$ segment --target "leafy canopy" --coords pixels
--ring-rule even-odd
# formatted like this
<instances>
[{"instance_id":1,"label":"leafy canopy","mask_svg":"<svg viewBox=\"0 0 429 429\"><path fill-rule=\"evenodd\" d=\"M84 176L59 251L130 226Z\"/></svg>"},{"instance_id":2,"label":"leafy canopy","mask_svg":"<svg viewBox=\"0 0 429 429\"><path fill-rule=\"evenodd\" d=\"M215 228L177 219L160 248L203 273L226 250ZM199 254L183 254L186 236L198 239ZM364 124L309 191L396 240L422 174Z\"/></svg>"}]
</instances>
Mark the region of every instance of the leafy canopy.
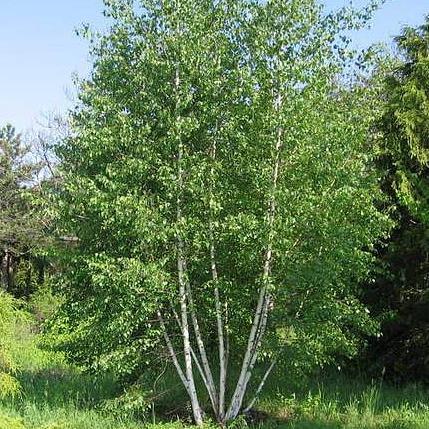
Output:
<instances>
[{"instance_id":1,"label":"leafy canopy","mask_svg":"<svg viewBox=\"0 0 429 429\"><path fill-rule=\"evenodd\" d=\"M219 288L230 345L230 365L236 366L246 347L245 338L251 324L258 292L264 282L271 300L267 332L262 344L261 360L277 356L281 365L311 367L329 362L333 355L355 353L360 333L375 330L364 307L357 299L358 283L369 276L374 243L387 233L389 222L377 203L382 197L372 164L373 148L368 133L375 101L370 89L345 75L353 58L342 31L362 25L372 6L359 14L346 9L327 15L316 0L271 1L111 1L106 1L106 14L113 23L106 35L88 34L92 41L93 70L90 79L80 82L80 101L72 115L72 134L58 146L63 185L52 198L59 235L77 238L74 244L59 251L67 270L61 280L66 300L53 325L58 345L87 368L139 376L146 365L158 366L164 339L155 313L163 310L169 332L180 334L172 311L179 305L177 257L186 259L186 278L193 290L193 300L187 303L196 311L211 357L215 348L216 318L210 249L215 244ZM269 259L268 275L263 274L263 264ZM174 343L180 342L180 335L172 335Z\"/></svg>"}]
</instances>

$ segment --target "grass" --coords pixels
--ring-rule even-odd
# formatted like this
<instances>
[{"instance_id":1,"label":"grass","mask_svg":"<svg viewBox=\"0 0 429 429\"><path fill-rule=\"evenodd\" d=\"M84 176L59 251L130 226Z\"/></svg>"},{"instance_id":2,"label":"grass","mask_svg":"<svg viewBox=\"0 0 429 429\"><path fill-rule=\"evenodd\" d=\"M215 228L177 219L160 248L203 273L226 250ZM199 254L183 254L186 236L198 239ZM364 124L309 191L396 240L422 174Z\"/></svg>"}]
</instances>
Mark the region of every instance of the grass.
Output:
<instances>
[{"instance_id":1,"label":"grass","mask_svg":"<svg viewBox=\"0 0 429 429\"><path fill-rule=\"evenodd\" d=\"M135 421L129 418L123 419L117 416L110 416L99 409L99 405L103 400L113 397L117 392L117 387L113 379L108 377L98 378L80 373L77 369L66 364L62 355L41 350L37 343L38 339L37 335L31 332L31 327L27 325L18 325L16 332L17 338L12 350L15 362L20 369L17 375L22 391L20 397L0 400L0 429L130 429L141 428L141 422Z\"/></svg>"},{"instance_id":2,"label":"grass","mask_svg":"<svg viewBox=\"0 0 429 429\"><path fill-rule=\"evenodd\" d=\"M31 332L28 326L21 326L16 330L17 340L13 352L21 370L18 375L22 388L21 397L0 400L0 429L135 429L139 428L164 429L180 429L185 425L175 419L175 413L170 413L171 423L166 420L166 412L172 401L177 405L186 401L177 399L177 392L170 394L158 408L163 410L163 415L149 417L158 421L156 425L130 415L119 407L113 414L100 406L104 401L114 397L118 392L118 388L112 377L98 378L82 374L76 369L65 363L61 355L40 350L37 346L37 335ZM379 383L373 383L349 378L339 373L331 373L313 380L305 386L297 387L287 383L287 376L279 375L268 385L257 406L259 412L254 414L255 422L249 425L263 428L298 429L429 429L429 391L417 385L399 388ZM231 427L239 429L250 424L239 418Z\"/></svg>"},{"instance_id":3,"label":"grass","mask_svg":"<svg viewBox=\"0 0 429 429\"><path fill-rule=\"evenodd\" d=\"M423 429L429 428L429 391L418 385L411 385L400 388L381 383L367 382L361 379L353 379L339 373L331 374L314 381L310 385L300 389L286 388L278 386L275 390L269 385L258 406L274 418L274 423L286 428L303 429Z\"/></svg>"}]
</instances>

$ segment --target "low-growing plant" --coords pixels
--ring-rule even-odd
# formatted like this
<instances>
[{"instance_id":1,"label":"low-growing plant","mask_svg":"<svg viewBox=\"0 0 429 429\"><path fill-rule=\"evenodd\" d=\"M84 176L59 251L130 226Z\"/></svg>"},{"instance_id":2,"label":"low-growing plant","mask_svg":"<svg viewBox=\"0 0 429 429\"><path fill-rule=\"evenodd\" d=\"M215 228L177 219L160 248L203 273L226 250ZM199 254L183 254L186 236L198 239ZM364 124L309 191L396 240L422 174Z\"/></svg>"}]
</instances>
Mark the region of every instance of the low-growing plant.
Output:
<instances>
[{"instance_id":1,"label":"low-growing plant","mask_svg":"<svg viewBox=\"0 0 429 429\"><path fill-rule=\"evenodd\" d=\"M122 416L142 418L147 418L152 408L152 402L149 391L148 393L141 384L135 383L137 384L127 387L122 394L112 399L105 400L102 405L102 409L115 416Z\"/></svg>"},{"instance_id":2,"label":"low-growing plant","mask_svg":"<svg viewBox=\"0 0 429 429\"><path fill-rule=\"evenodd\" d=\"M52 287L49 279L42 285L30 296L29 303L29 308L32 313L35 317L38 322L42 323L53 315L58 308L61 302L61 296L55 295L52 291Z\"/></svg>"},{"instance_id":3,"label":"low-growing plant","mask_svg":"<svg viewBox=\"0 0 429 429\"><path fill-rule=\"evenodd\" d=\"M22 421L22 419L8 416L2 413L0 413L0 429L26 429Z\"/></svg>"},{"instance_id":4,"label":"low-growing plant","mask_svg":"<svg viewBox=\"0 0 429 429\"><path fill-rule=\"evenodd\" d=\"M12 355L11 350L14 339L14 328L17 323L25 317L25 313L18 308L18 301L4 291L0 291L0 397L3 398L8 396L17 397L20 393L20 385L14 375L18 369Z\"/></svg>"}]
</instances>

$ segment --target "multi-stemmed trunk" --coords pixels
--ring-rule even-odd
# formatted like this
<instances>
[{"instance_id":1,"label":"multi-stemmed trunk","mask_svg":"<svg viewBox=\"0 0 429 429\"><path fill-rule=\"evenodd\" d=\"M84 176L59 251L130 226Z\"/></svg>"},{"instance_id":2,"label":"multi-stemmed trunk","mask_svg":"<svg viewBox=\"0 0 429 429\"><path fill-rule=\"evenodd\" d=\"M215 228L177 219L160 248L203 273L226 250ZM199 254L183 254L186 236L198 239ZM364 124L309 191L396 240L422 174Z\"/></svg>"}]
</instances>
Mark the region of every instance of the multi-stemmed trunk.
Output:
<instances>
[{"instance_id":1,"label":"multi-stemmed trunk","mask_svg":"<svg viewBox=\"0 0 429 429\"><path fill-rule=\"evenodd\" d=\"M190 398L195 422L198 425L202 424L202 414L197 395L193 373L190 337L188 318L188 303L189 297L187 296L190 288L187 288L188 280L186 270L186 264L184 244L181 230L183 218L182 211L183 177L183 143L179 133L176 137L178 142L177 165L177 183L178 187L177 196L177 223L178 227L177 238L177 264L179 288L179 293L181 320L181 325L183 341L183 349L185 365L185 373L187 385L187 391ZM178 66L175 75L174 84L176 99L176 112L178 102L180 83L180 76ZM176 121L179 122L180 118L177 113Z\"/></svg>"},{"instance_id":2,"label":"multi-stemmed trunk","mask_svg":"<svg viewBox=\"0 0 429 429\"><path fill-rule=\"evenodd\" d=\"M190 399L196 425L202 424L202 412L198 400L192 368L193 361L199 370L201 377L209 395L214 414L218 422L223 424L236 418L243 408L243 401L258 355L267 324L269 309L271 301L270 281L273 252L274 225L276 206L275 196L279 174L283 132L283 128L279 125L276 131L271 181L267 209L267 237L262 270L262 285L259 291L258 300L243 359L238 379L230 400L229 407L225 410L225 399L227 372L227 353L228 336L223 318L222 305L219 288L219 278L216 257L216 243L214 231L214 215L211 209L215 183L214 172L214 167L216 156L216 142L214 138L211 149L211 159L212 165L210 175L209 230L210 267L214 287L215 309L218 340L219 364L219 384L217 389L214 379L197 316L193 299L191 286L186 272L187 266L183 238L180 232L180 226L183 219L182 211L183 173L182 168L183 146L179 136L177 163L178 167L177 221L179 226L179 231L177 235L177 261L180 303L180 317L175 313L183 339L183 350L185 371L182 370L161 314L158 314L166 343L174 365ZM275 365L275 360L269 366L260 383L253 398L244 410L248 411L254 404L268 376ZM197 346L198 356L191 344L188 317L191 318ZM279 95L275 102L276 108L279 112L281 105L281 99ZM177 92L179 84L179 75L177 70L175 82Z\"/></svg>"},{"instance_id":3,"label":"multi-stemmed trunk","mask_svg":"<svg viewBox=\"0 0 429 429\"><path fill-rule=\"evenodd\" d=\"M266 247L263 265L262 285L259 294L256 310L254 315L253 322L249 336L246 351L243 360L239 377L226 416L226 420L231 420L235 418L241 410L245 393L255 365L262 340L265 332L271 298L270 291L270 281L273 252L273 235L275 216L276 202L275 195L277 187L280 167L280 158L282 145L283 129L279 124L276 131L276 138L272 171L271 188L269 194L268 209L267 207L268 229ZM275 104L276 109L279 114L281 106L281 96L278 94Z\"/></svg>"}]
</instances>

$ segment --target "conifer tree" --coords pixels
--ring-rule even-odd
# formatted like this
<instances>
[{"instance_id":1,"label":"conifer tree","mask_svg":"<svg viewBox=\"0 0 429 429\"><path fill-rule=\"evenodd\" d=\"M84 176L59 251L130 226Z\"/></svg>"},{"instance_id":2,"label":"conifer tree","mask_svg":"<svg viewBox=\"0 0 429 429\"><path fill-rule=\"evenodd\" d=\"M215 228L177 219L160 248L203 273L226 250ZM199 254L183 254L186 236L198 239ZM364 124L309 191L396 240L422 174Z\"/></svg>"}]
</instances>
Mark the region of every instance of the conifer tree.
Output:
<instances>
[{"instance_id":1,"label":"conifer tree","mask_svg":"<svg viewBox=\"0 0 429 429\"><path fill-rule=\"evenodd\" d=\"M383 367L387 378L405 380L429 380L429 362L427 358L429 343L429 320L428 316L429 292L427 278L429 271L429 242L427 233L429 225L429 18L425 23L418 28L406 27L400 36L395 38L397 53L388 70L383 72L382 98L384 102L382 119L378 123L378 129L381 133L381 151L380 162L385 175L383 187L396 209L395 215L397 223L387 250L380 253L387 269L368 293L367 299L376 313L383 321L383 336L373 343L369 357L381 373Z\"/></svg>"}]
</instances>

